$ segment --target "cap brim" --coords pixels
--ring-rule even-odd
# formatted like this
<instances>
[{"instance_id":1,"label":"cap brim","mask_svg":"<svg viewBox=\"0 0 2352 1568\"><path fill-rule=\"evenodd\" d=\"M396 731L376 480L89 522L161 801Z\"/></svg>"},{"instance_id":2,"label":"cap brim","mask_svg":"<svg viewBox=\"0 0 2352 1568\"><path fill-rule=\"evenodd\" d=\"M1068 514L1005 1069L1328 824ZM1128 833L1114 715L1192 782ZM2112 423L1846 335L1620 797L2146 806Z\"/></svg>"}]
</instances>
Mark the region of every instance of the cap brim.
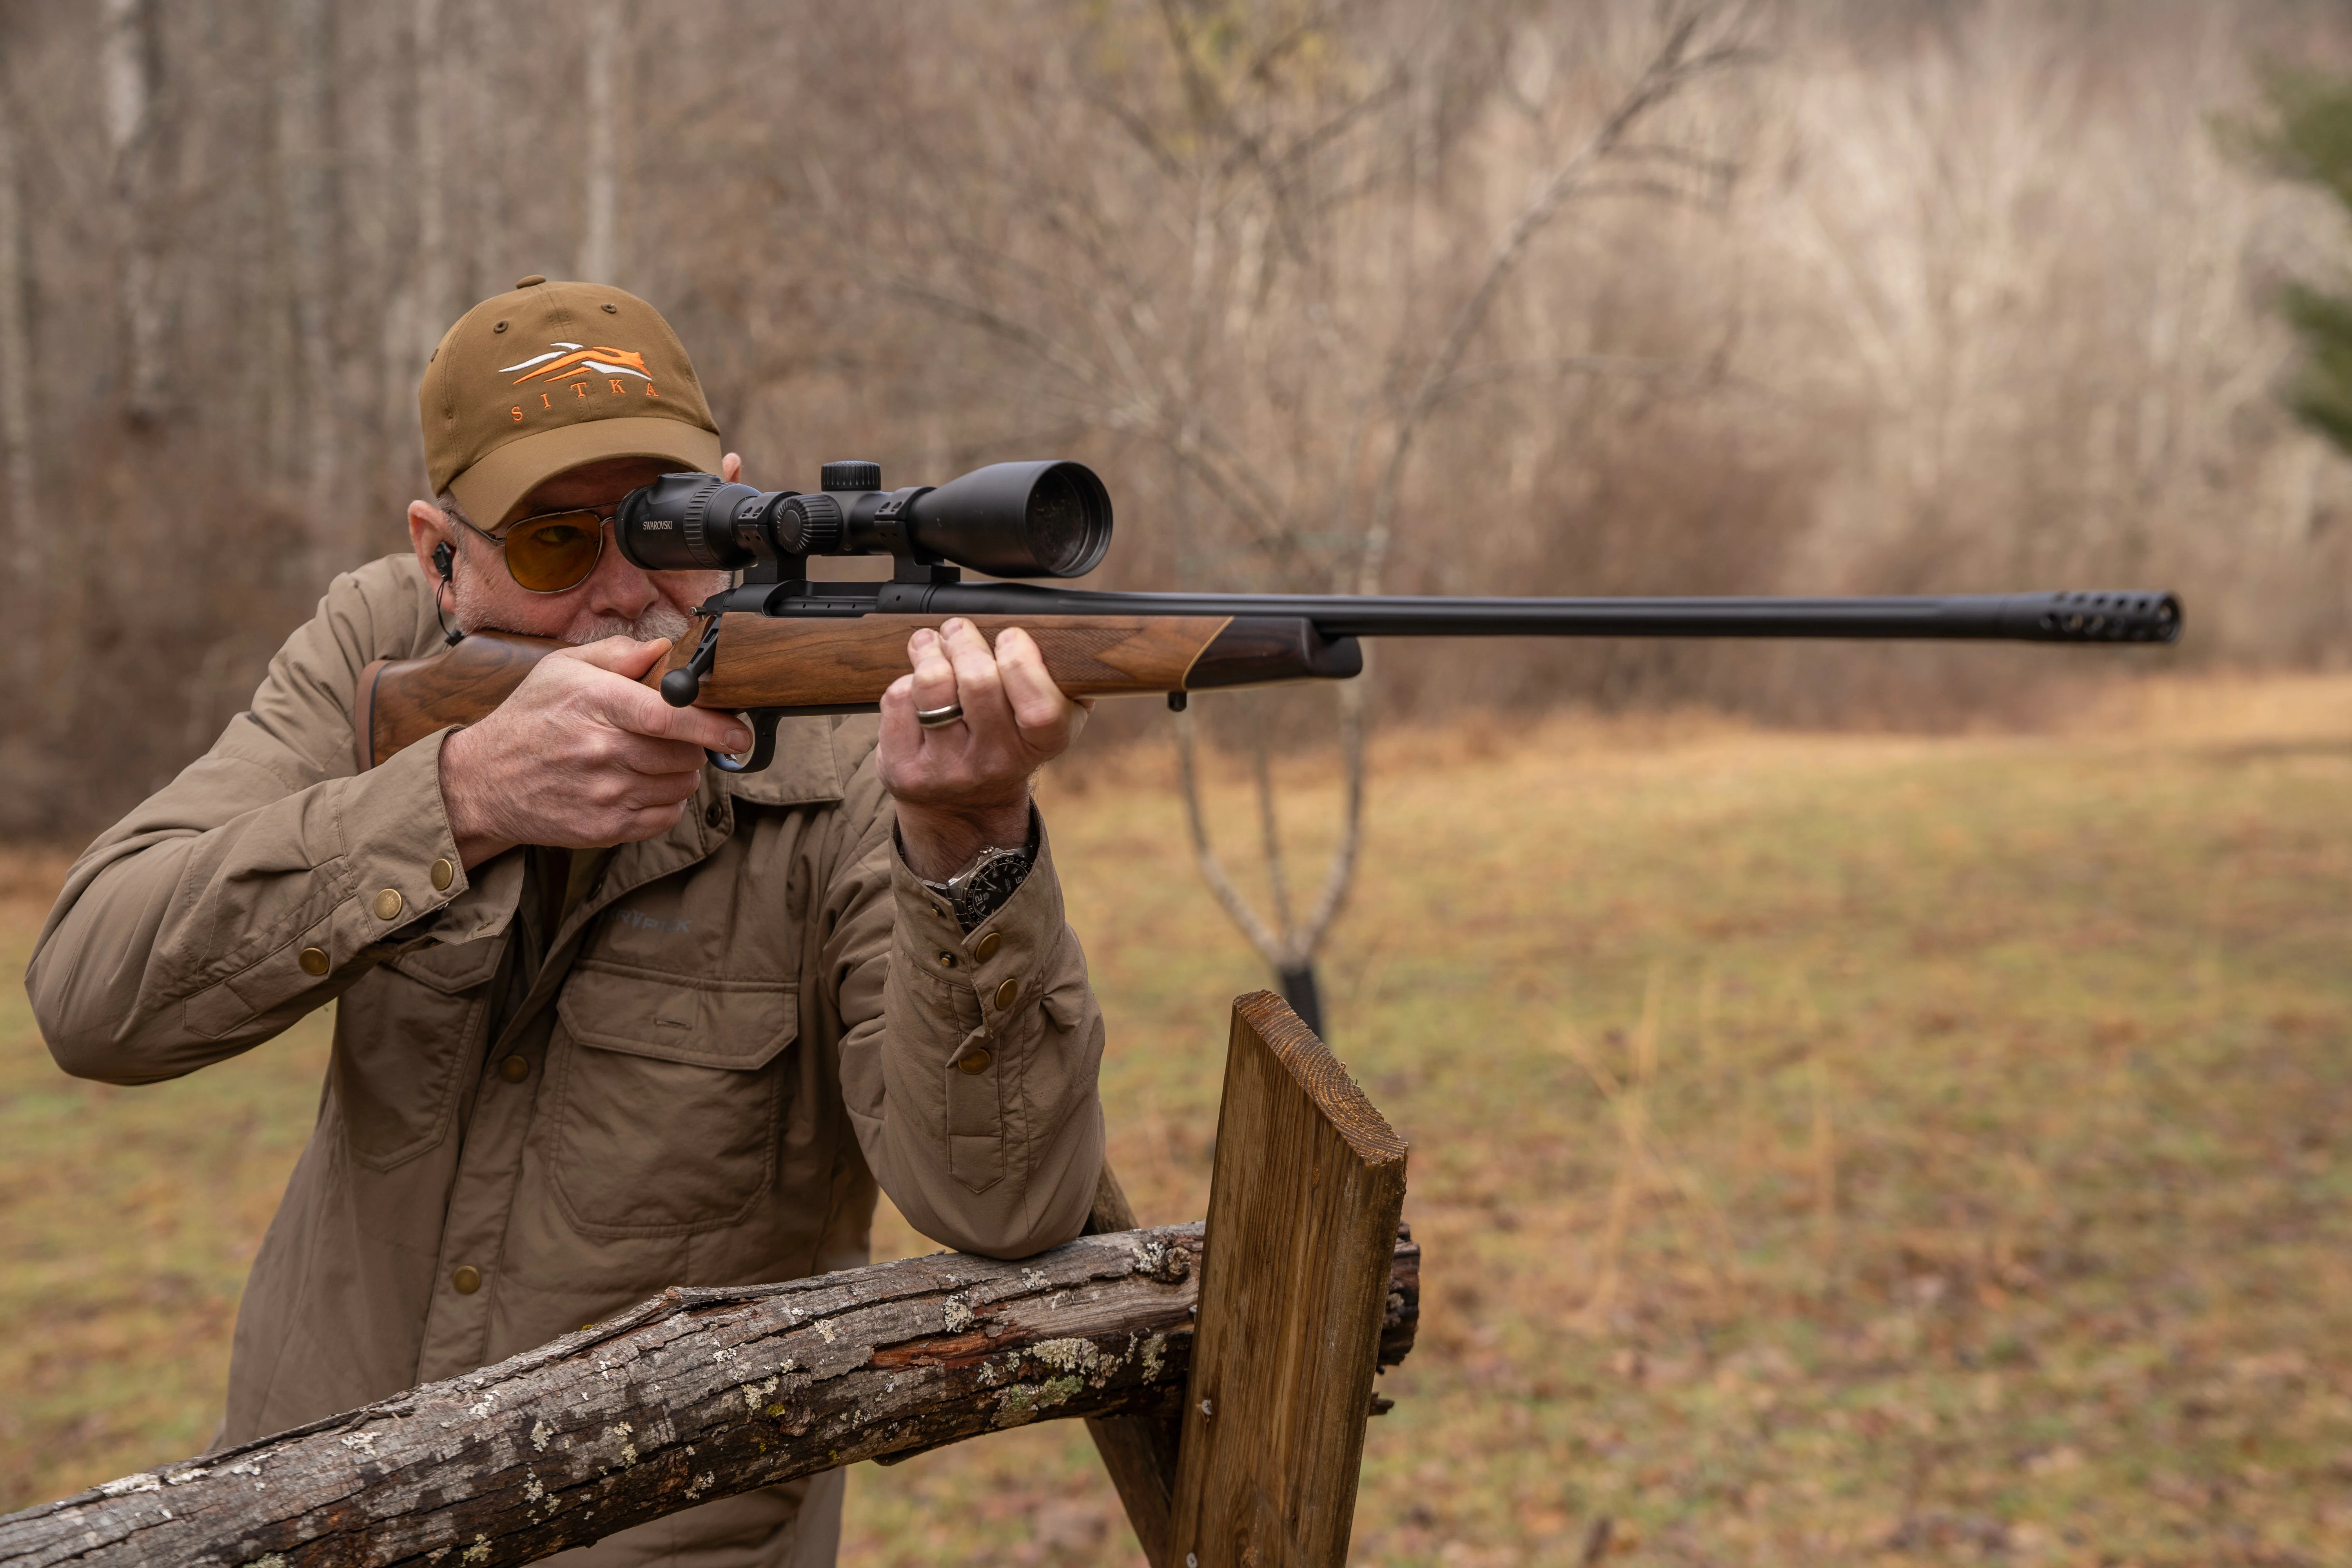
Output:
<instances>
[{"instance_id":1,"label":"cap brim","mask_svg":"<svg viewBox=\"0 0 2352 1568\"><path fill-rule=\"evenodd\" d=\"M675 418L633 416L585 421L518 437L494 449L450 481L450 489L475 525L495 530L530 491L551 478L587 464L629 457L653 458L676 465L675 471L717 472L723 454L719 435Z\"/></svg>"}]
</instances>

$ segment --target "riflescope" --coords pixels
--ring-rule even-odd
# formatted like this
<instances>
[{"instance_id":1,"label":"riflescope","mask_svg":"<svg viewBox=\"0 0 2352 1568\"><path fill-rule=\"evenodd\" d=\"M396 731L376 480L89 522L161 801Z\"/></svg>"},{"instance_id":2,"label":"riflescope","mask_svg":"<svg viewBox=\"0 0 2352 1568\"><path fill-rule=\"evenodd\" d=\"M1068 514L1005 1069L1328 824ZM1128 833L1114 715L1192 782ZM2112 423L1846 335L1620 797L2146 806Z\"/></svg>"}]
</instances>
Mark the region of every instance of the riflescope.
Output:
<instances>
[{"instance_id":1,"label":"riflescope","mask_svg":"<svg viewBox=\"0 0 2352 1568\"><path fill-rule=\"evenodd\" d=\"M669 474L628 494L616 515L615 535L625 558L647 570L746 570L821 555L892 555L919 566L955 564L1001 578L1076 577L1090 571L1103 560L1112 535L1112 510L1107 489L1092 470L1074 461L1012 461L983 467L941 485L882 490L879 465L860 460L826 463L818 492L763 491L700 473Z\"/></svg>"}]
</instances>

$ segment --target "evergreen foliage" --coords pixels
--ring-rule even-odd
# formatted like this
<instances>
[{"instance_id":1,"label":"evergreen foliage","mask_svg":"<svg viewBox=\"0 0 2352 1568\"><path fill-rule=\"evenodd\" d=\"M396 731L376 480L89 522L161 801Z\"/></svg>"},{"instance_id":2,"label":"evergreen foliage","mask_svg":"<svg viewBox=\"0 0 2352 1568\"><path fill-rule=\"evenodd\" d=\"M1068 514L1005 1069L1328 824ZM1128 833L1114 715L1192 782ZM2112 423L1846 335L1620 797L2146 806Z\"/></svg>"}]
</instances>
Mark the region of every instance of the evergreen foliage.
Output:
<instances>
[{"instance_id":1,"label":"evergreen foliage","mask_svg":"<svg viewBox=\"0 0 2352 1568\"><path fill-rule=\"evenodd\" d=\"M2275 121L2252 138L2253 150L2281 174L2321 187L2352 216L2352 83L2284 71L2273 76L2268 89ZM2352 452L2352 296L2297 282L2284 290L2280 307L2300 338L2305 356L2284 395L2294 415L2341 449Z\"/></svg>"}]
</instances>

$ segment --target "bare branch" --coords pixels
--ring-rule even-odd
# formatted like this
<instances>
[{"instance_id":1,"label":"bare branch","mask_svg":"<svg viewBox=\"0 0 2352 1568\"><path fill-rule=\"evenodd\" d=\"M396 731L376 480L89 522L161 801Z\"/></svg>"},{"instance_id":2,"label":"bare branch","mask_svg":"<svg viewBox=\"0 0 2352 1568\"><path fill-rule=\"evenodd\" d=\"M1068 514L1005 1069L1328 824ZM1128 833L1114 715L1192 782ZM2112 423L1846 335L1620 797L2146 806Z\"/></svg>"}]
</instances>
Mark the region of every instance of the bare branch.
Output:
<instances>
[{"instance_id":1,"label":"bare branch","mask_svg":"<svg viewBox=\"0 0 2352 1568\"><path fill-rule=\"evenodd\" d=\"M1346 902L1360 853L1366 766L1363 677L1339 685L1337 691L1346 794L1342 834L1315 906L1297 933L1296 946L1302 959L1311 959Z\"/></svg>"},{"instance_id":2,"label":"bare branch","mask_svg":"<svg viewBox=\"0 0 2352 1568\"><path fill-rule=\"evenodd\" d=\"M1288 952L1283 942L1266 926L1232 881L1211 847L1207 835L1196 768L1192 718L1189 710L1177 713L1174 730L1179 768L1179 783L1199 869L1219 903L1266 963L1279 970L1288 962Z\"/></svg>"},{"instance_id":3,"label":"bare branch","mask_svg":"<svg viewBox=\"0 0 2352 1568\"><path fill-rule=\"evenodd\" d=\"M1276 805L1276 791L1271 771L1270 750L1265 724L1253 725L1253 772L1259 806L1262 850L1267 868L1274 922L1286 950L1296 951L1297 933L1292 918Z\"/></svg>"},{"instance_id":4,"label":"bare branch","mask_svg":"<svg viewBox=\"0 0 2352 1568\"><path fill-rule=\"evenodd\" d=\"M1560 163L1507 226L1493 248L1484 272L1455 310L1437 350L1427 358L1411 393L1402 401L1390 456L1375 495L1372 523L1367 531L1359 567L1359 592L1377 593L1393 531L1393 521L1402 475L1420 431L1507 280L1528 248L1591 173L1612 153L1647 114L1705 73L1745 58L1743 52L1728 46L1695 49L1699 33L1710 19L1730 8L1733 0L1708 0L1686 12L1668 33L1633 83L1579 147Z\"/></svg>"}]
</instances>

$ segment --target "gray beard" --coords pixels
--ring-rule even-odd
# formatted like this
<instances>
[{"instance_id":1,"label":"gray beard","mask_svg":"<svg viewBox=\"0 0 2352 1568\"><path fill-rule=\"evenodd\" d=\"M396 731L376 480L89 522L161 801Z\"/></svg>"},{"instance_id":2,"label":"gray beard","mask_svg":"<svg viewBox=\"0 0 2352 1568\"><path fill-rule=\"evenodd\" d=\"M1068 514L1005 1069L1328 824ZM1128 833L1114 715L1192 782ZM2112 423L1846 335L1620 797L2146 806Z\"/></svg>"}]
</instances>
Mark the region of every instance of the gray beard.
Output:
<instances>
[{"instance_id":1,"label":"gray beard","mask_svg":"<svg viewBox=\"0 0 2352 1568\"><path fill-rule=\"evenodd\" d=\"M625 637L642 641L663 637L675 642L684 638L693 622L691 616L667 602L660 602L634 621L614 616L603 617L582 629L567 634L566 640L577 646L614 637Z\"/></svg>"},{"instance_id":2,"label":"gray beard","mask_svg":"<svg viewBox=\"0 0 2352 1568\"><path fill-rule=\"evenodd\" d=\"M578 646L618 636L643 641L663 637L676 642L685 637L692 627L692 617L666 600L659 600L642 616L633 620L615 616L600 617L582 629L567 632L563 640ZM459 576L455 584L455 619L468 633L492 628L477 595L472 591L471 576ZM724 587L725 577L716 579Z\"/></svg>"}]
</instances>

